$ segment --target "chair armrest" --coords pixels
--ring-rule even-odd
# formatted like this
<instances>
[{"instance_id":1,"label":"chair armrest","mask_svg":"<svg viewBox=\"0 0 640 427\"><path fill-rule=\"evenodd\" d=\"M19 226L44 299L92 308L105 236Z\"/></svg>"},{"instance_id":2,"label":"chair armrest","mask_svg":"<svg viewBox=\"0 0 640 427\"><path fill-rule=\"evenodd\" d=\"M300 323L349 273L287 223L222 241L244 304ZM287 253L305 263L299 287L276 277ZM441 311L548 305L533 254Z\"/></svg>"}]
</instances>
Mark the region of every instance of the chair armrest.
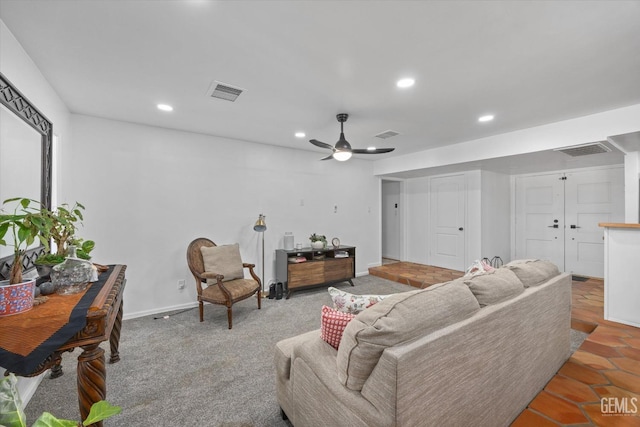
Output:
<instances>
[{"instance_id":1,"label":"chair armrest","mask_svg":"<svg viewBox=\"0 0 640 427\"><path fill-rule=\"evenodd\" d=\"M213 272L204 272L200 275L202 279L215 279L219 282L221 282L224 277L223 275Z\"/></svg>"},{"instance_id":2,"label":"chair armrest","mask_svg":"<svg viewBox=\"0 0 640 427\"><path fill-rule=\"evenodd\" d=\"M203 278L216 279L217 283L217 284L220 289L225 295L227 299L227 300L231 300L231 294L227 288L225 286L223 281L224 275L213 272L203 272L202 275Z\"/></svg>"},{"instance_id":3,"label":"chair armrest","mask_svg":"<svg viewBox=\"0 0 640 427\"><path fill-rule=\"evenodd\" d=\"M255 264L247 263L243 263L243 267L249 269L249 272L252 278L259 284L261 289L262 289L262 283L259 277L254 273Z\"/></svg>"}]
</instances>

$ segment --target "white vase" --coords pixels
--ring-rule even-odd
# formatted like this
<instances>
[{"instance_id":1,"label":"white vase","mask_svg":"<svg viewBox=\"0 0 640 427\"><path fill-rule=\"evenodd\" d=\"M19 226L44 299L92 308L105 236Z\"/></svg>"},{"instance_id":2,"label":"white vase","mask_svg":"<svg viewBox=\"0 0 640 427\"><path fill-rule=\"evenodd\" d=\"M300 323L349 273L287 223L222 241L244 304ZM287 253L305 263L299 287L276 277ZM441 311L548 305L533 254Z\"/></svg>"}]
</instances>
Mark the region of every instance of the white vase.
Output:
<instances>
[{"instance_id":1,"label":"white vase","mask_svg":"<svg viewBox=\"0 0 640 427\"><path fill-rule=\"evenodd\" d=\"M311 243L311 247L314 249L323 249L324 247L324 242L320 241L312 241Z\"/></svg>"}]
</instances>

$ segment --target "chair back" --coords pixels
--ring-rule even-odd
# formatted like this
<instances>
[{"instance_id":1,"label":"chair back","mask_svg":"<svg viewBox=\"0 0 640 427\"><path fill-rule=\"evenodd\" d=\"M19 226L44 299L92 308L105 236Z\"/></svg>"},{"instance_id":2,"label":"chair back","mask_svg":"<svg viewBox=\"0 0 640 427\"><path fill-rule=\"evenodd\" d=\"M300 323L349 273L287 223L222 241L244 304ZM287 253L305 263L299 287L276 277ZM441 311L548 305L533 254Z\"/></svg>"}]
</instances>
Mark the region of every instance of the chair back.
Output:
<instances>
[{"instance_id":1,"label":"chair back","mask_svg":"<svg viewBox=\"0 0 640 427\"><path fill-rule=\"evenodd\" d=\"M217 246L214 242L206 238L197 238L190 243L187 250L187 260L189 268L193 275L197 278L201 277L201 274L205 271L203 258L201 251L201 247L208 247ZM201 281L205 282L205 279L201 279Z\"/></svg>"}]
</instances>

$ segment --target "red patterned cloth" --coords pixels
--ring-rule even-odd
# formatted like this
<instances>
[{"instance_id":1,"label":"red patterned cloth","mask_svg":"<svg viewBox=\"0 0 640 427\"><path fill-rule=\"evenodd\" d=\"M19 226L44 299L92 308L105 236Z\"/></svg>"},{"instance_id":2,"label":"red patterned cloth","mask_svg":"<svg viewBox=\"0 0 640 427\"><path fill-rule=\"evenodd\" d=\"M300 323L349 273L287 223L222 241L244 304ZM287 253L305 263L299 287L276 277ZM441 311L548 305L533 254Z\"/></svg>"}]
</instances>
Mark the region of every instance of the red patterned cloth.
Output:
<instances>
[{"instance_id":1,"label":"red patterned cloth","mask_svg":"<svg viewBox=\"0 0 640 427\"><path fill-rule=\"evenodd\" d=\"M341 312L332 308L327 306L323 306L321 312L321 338L333 347L338 349L344 330L349 322L356 316L354 314Z\"/></svg>"}]
</instances>

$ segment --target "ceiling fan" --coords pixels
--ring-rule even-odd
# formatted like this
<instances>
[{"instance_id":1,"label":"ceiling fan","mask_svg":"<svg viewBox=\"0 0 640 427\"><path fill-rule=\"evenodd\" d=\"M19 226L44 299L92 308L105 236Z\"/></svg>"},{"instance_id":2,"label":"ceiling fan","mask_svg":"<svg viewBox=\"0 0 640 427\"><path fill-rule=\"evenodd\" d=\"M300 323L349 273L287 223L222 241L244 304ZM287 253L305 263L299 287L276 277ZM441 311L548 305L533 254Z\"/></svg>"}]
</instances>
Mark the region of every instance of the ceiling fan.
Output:
<instances>
[{"instance_id":1,"label":"ceiling fan","mask_svg":"<svg viewBox=\"0 0 640 427\"><path fill-rule=\"evenodd\" d=\"M316 146L329 149L334 152L330 155L321 159L322 160L327 160L333 158L339 161L345 161L351 158L352 154L378 154L392 152L396 148L377 148L353 149L347 140L345 139L343 131L343 123L347 121L349 115L345 113L339 113L336 117L341 127L340 137L335 146L319 141L315 139L311 139L309 142Z\"/></svg>"}]
</instances>

